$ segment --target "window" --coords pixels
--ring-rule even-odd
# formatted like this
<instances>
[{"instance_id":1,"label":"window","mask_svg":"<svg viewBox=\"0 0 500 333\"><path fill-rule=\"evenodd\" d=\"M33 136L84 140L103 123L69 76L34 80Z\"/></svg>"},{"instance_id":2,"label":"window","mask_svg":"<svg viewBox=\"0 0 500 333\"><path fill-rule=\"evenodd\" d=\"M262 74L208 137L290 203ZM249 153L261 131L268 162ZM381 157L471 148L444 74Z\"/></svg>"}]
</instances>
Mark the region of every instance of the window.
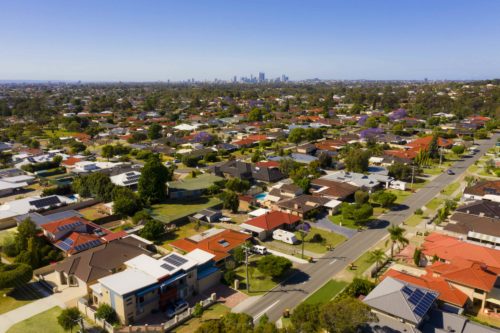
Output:
<instances>
[{"instance_id":1,"label":"window","mask_svg":"<svg viewBox=\"0 0 500 333\"><path fill-rule=\"evenodd\" d=\"M139 298L139 303L143 303L144 302L144 298L145 297L141 296Z\"/></svg>"}]
</instances>

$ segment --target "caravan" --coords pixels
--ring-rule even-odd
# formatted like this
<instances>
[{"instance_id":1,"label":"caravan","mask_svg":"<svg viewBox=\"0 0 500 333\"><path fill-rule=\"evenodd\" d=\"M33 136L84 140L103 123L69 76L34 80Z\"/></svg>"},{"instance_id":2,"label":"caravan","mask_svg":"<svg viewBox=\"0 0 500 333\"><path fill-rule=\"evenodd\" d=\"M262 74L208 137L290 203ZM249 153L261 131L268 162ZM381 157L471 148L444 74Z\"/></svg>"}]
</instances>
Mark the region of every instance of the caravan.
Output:
<instances>
[{"instance_id":1,"label":"caravan","mask_svg":"<svg viewBox=\"0 0 500 333\"><path fill-rule=\"evenodd\" d=\"M297 239L294 233L280 229L276 229L273 233L273 239L281 241L292 245L297 243Z\"/></svg>"}]
</instances>

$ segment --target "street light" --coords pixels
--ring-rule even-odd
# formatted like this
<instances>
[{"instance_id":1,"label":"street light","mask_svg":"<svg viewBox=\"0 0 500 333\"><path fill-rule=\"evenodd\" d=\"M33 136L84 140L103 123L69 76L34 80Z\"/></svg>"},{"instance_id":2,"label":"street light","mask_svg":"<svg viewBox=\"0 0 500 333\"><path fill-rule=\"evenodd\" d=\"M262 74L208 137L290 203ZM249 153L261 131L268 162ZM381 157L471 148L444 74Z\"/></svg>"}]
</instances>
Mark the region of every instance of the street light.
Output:
<instances>
[{"instance_id":1,"label":"street light","mask_svg":"<svg viewBox=\"0 0 500 333\"><path fill-rule=\"evenodd\" d=\"M302 260L304 257L304 241L305 237L310 231L311 227L309 223L305 222L299 224L296 229L300 234L301 235L302 249L302 256L301 254Z\"/></svg>"}]
</instances>

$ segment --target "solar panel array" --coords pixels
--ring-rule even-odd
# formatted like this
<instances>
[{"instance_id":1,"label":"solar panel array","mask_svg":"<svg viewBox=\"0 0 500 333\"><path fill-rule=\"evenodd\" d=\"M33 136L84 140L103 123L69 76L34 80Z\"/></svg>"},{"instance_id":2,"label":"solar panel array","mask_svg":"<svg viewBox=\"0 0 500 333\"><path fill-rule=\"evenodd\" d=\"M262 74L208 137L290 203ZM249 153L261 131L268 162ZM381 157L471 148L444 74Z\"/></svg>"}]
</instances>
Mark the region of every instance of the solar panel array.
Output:
<instances>
[{"instance_id":1,"label":"solar panel array","mask_svg":"<svg viewBox=\"0 0 500 333\"><path fill-rule=\"evenodd\" d=\"M62 225L57 228L60 231L70 230L76 227L83 225L84 224L80 221L75 221L77 222Z\"/></svg>"},{"instance_id":2,"label":"solar panel array","mask_svg":"<svg viewBox=\"0 0 500 333\"><path fill-rule=\"evenodd\" d=\"M126 180L124 181L123 182L124 185L129 185L137 182L140 177L140 174L136 174L132 172L126 174Z\"/></svg>"},{"instance_id":3,"label":"solar panel array","mask_svg":"<svg viewBox=\"0 0 500 333\"><path fill-rule=\"evenodd\" d=\"M37 208L41 208L58 204L62 203L61 202L57 196L53 196L51 197L47 197L35 200L29 202L29 204L34 206Z\"/></svg>"},{"instance_id":4,"label":"solar panel array","mask_svg":"<svg viewBox=\"0 0 500 333\"><path fill-rule=\"evenodd\" d=\"M175 270L175 267L172 266L166 263L163 264L159 267L161 267L169 271L171 271Z\"/></svg>"},{"instance_id":5,"label":"solar panel array","mask_svg":"<svg viewBox=\"0 0 500 333\"><path fill-rule=\"evenodd\" d=\"M413 288L406 286L401 290L407 297L408 302L409 302L413 312L419 317L422 318L428 311L438 296L434 293L430 292L425 292L417 288Z\"/></svg>"},{"instance_id":6,"label":"solar panel array","mask_svg":"<svg viewBox=\"0 0 500 333\"><path fill-rule=\"evenodd\" d=\"M166 262L176 267L177 267L181 266L187 262L188 262L188 260L179 256L175 254L171 254L171 255L163 259Z\"/></svg>"},{"instance_id":7,"label":"solar panel array","mask_svg":"<svg viewBox=\"0 0 500 333\"><path fill-rule=\"evenodd\" d=\"M58 247L65 251L69 251L74 241L68 238L67 238L63 240L62 240L59 242L57 244Z\"/></svg>"},{"instance_id":8,"label":"solar panel array","mask_svg":"<svg viewBox=\"0 0 500 333\"><path fill-rule=\"evenodd\" d=\"M99 240L92 240L92 241L82 244L78 245L75 247L75 251L79 252L82 251L95 247L101 244L102 242Z\"/></svg>"}]
</instances>

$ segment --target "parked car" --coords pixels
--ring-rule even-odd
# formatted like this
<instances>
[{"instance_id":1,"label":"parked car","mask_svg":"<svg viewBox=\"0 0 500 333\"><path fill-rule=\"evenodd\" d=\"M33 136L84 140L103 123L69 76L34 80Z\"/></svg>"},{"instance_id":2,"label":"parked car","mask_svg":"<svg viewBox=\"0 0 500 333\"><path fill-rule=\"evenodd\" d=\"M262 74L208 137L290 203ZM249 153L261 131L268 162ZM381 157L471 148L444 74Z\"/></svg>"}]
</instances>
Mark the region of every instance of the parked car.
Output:
<instances>
[{"instance_id":1,"label":"parked car","mask_svg":"<svg viewBox=\"0 0 500 333\"><path fill-rule=\"evenodd\" d=\"M454 175L455 173L450 169L449 169L446 171L448 175Z\"/></svg>"},{"instance_id":2,"label":"parked car","mask_svg":"<svg viewBox=\"0 0 500 333\"><path fill-rule=\"evenodd\" d=\"M177 300L172 306L167 309L167 313L166 314L169 319L174 317L179 314L185 311L189 308L189 304L185 301L183 300Z\"/></svg>"},{"instance_id":3,"label":"parked car","mask_svg":"<svg viewBox=\"0 0 500 333\"><path fill-rule=\"evenodd\" d=\"M259 245L256 245L252 247L252 252L257 253L255 254L266 255L268 253L267 248L263 246Z\"/></svg>"}]
</instances>

